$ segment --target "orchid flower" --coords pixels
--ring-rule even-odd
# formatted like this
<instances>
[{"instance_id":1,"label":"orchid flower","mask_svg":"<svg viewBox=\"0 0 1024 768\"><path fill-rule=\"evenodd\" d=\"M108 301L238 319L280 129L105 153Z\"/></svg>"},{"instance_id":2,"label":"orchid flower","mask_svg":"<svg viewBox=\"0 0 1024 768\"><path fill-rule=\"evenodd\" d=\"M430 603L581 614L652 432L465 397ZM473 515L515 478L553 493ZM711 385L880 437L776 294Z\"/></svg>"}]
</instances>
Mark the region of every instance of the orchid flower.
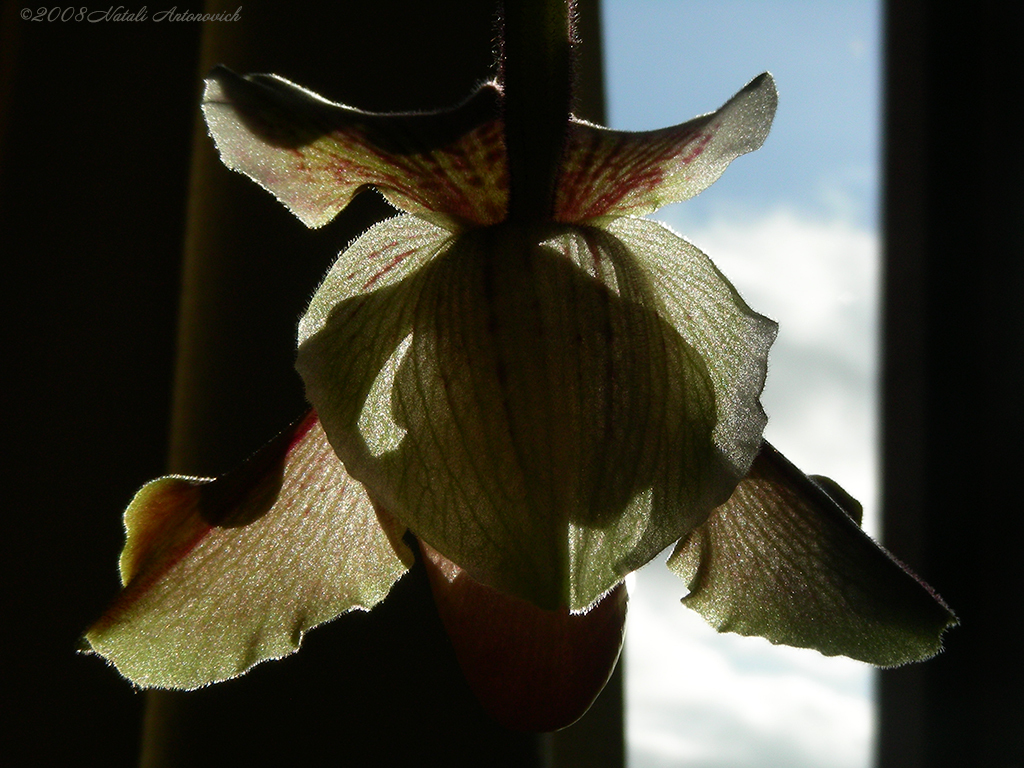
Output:
<instances>
[{"instance_id":1,"label":"orchid flower","mask_svg":"<svg viewBox=\"0 0 1024 768\"><path fill-rule=\"evenodd\" d=\"M716 111L671 128L641 133L616 132L573 118L566 125L551 204L543 216L522 219L509 216L510 178L501 86L489 82L455 109L426 114L371 114L326 100L275 75L239 76L219 67L208 80L202 109L223 162L268 189L308 227L325 225L364 187L373 187L403 213L369 229L338 257L299 322L297 366L313 410L237 470L218 479L167 476L142 487L124 514L128 539L120 562L124 592L86 635L86 643L139 686L190 689L237 676L257 663L295 652L305 631L351 610L373 608L420 555L467 675L484 680L474 633L529 637L514 626L557 616L563 643L577 646L590 627L608 641L575 655L601 687L618 655L625 607L623 578L675 544L669 564L689 591L683 602L718 628L890 666L937 653L941 632L955 620L942 601L859 530L856 503L831 481L806 478L761 438L766 418L759 401L777 324L753 311L701 250L645 215L703 191L739 156L762 145L778 100L771 75L759 75ZM518 619L497 629L482 604Z\"/></svg>"}]
</instances>

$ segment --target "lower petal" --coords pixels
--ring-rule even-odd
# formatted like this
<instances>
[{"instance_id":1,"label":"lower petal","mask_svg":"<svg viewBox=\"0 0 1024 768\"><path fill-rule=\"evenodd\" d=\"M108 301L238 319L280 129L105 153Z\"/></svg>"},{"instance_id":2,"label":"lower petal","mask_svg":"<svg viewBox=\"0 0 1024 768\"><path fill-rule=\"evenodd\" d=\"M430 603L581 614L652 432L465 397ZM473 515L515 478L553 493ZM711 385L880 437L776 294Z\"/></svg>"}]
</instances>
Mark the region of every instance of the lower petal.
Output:
<instances>
[{"instance_id":1,"label":"lower petal","mask_svg":"<svg viewBox=\"0 0 1024 768\"><path fill-rule=\"evenodd\" d=\"M956 623L955 616L934 592L869 538L843 508L848 497L806 477L766 442L749 472L730 498L702 525L678 544L667 565L684 580L690 591L682 602L702 615L717 630L764 637L773 643L812 648L826 655L842 655L884 667L927 659L940 651L942 631Z\"/></svg>"}]
</instances>

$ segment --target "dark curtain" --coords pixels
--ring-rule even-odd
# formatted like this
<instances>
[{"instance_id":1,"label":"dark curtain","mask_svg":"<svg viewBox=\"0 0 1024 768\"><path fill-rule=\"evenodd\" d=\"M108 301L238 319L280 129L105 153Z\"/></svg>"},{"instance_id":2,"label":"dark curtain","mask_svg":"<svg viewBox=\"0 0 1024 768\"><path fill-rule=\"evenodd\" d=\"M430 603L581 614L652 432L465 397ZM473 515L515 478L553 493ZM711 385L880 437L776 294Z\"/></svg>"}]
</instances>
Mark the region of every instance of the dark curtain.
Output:
<instances>
[{"instance_id":1,"label":"dark curtain","mask_svg":"<svg viewBox=\"0 0 1024 768\"><path fill-rule=\"evenodd\" d=\"M292 369L295 323L322 274L351 238L391 209L366 194L329 226L310 232L266 193L221 166L198 116L203 74L216 62L243 72L274 71L338 101L372 110L427 109L457 103L494 72L495 3L478 0L376 0L356 3L244 3L239 21L202 23L157 16L166 7L113 7L137 18L103 16L106 6L85 18L37 20L37 9L5 2L0 53L0 234L7 273L5 471L7 489L5 557L4 760L16 765L137 765L141 742L146 765L540 765L567 744L505 731L485 717L463 681L420 574L406 577L385 604L370 614L351 615L309 635L302 654L260 668L242 679L191 694L140 694L96 659L75 657L77 638L117 590L116 559L123 539L119 513L140 484L167 471L217 475L249 454L304 410L301 384ZM610 696L613 738L604 737L607 765L622 764L621 697ZM589 3L592 65L600 61L595 3ZM600 68L588 65L585 86L600 93ZM235 10L238 4L209 3L206 11ZM590 96L589 116L599 118L600 104ZM194 4L175 8L181 14L205 10Z\"/></svg>"},{"instance_id":2,"label":"dark curtain","mask_svg":"<svg viewBox=\"0 0 1024 768\"><path fill-rule=\"evenodd\" d=\"M195 24L32 22L18 16L26 3L4 2L0 48L0 239L3 269L4 500L3 509L3 760L9 765L136 765L143 697L100 662L75 656L78 634L97 617L119 586L115 561L124 538L118 513L141 483L165 472L189 156L199 88L196 74L200 26Z\"/></svg>"},{"instance_id":3,"label":"dark curtain","mask_svg":"<svg viewBox=\"0 0 1024 768\"><path fill-rule=\"evenodd\" d=\"M1014 490L1024 464L1024 404L1024 156L1019 139L1021 98L1024 94L1024 4L991 0L963 4L893 0L887 9L887 75L885 189L884 525L886 541L949 601L963 624L948 633L945 653L929 663L882 673L879 748L883 768L1024 766L1024 619L1020 610L1024 581L1021 559L1024 507Z\"/></svg>"}]
</instances>

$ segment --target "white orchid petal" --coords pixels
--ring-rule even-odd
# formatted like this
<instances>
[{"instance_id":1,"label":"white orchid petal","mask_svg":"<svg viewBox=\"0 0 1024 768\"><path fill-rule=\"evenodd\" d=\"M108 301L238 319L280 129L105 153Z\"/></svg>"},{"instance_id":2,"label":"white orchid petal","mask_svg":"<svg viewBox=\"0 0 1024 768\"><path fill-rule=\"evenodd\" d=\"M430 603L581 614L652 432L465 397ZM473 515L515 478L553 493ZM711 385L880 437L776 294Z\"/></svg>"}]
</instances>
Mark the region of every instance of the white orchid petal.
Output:
<instances>
[{"instance_id":1,"label":"white orchid petal","mask_svg":"<svg viewBox=\"0 0 1024 768\"><path fill-rule=\"evenodd\" d=\"M644 219L620 218L608 224L606 230L628 245L656 288L666 318L706 362L714 387L718 414L713 436L716 444L736 470L738 478L744 476L760 447L761 435L768 420L759 401L767 374L768 354L777 332L777 323L753 311L705 254L662 224Z\"/></svg>"},{"instance_id":2,"label":"white orchid petal","mask_svg":"<svg viewBox=\"0 0 1024 768\"><path fill-rule=\"evenodd\" d=\"M417 253L429 255L429 265L364 295L353 290L361 278L329 277L312 305L335 307L303 331L299 362L310 396L344 462L382 505L425 541L481 581L545 607L587 608L629 573L698 524L726 498L753 458L745 446L759 443L764 420L757 403L768 339L749 340L751 334L770 335L775 326L750 312L698 250L648 221L613 235L601 230L566 227L545 233L500 226L445 239L425 228ZM695 273L682 296L657 284L649 262L666 256ZM332 277L378 253L390 225L343 255ZM739 337L747 359L719 365L704 355ZM724 418L723 409L741 407L756 418ZM394 431L393 438L365 435L367 424ZM390 397L376 384L393 375Z\"/></svg>"}]
</instances>

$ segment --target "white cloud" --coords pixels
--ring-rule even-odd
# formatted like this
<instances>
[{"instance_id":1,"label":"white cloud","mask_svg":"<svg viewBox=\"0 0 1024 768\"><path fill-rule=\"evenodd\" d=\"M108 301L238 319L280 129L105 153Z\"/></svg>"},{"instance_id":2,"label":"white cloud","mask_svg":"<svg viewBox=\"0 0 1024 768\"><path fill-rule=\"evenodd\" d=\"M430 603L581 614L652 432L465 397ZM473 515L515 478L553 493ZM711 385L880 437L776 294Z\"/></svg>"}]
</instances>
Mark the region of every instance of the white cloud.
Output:
<instances>
[{"instance_id":1,"label":"white cloud","mask_svg":"<svg viewBox=\"0 0 1024 768\"><path fill-rule=\"evenodd\" d=\"M631 600L626 652L628 738L631 768L656 768L685 765L689 768L813 768L861 768L869 764L873 723L870 668L854 661L824 657L812 651L777 647L759 639L717 634L677 602L685 587L657 562L640 572ZM817 221L783 210L755 218L718 221L683 233L713 259L753 308L781 322L764 400L771 419L767 437L806 471L831 475L873 511L876 484L874 468L878 237L842 221Z\"/></svg>"},{"instance_id":2,"label":"white cloud","mask_svg":"<svg viewBox=\"0 0 1024 768\"><path fill-rule=\"evenodd\" d=\"M684 587L659 561L638 574L638 587L631 597L626 659L628 740L632 768L656 768L685 765L689 768L819 768L860 768L867 765L873 725L870 698L870 679L865 665L845 659L827 658L811 651L772 646L764 640L715 633L694 613L677 603Z\"/></svg>"},{"instance_id":3,"label":"white cloud","mask_svg":"<svg viewBox=\"0 0 1024 768\"><path fill-rule=\"evenodd\" d=\"M830 475L865 504L867 527L873 529L876 488L875 455L877 428L877 306L879 247L877 235L842 220L818 221L784 209L754 218L719 219L706 226L682 233L710 256L754 309L780 322L779 336L771 352L769 374L763 400L770 419L766 437L807 472Z\"/></svg>"}]
</instances>

